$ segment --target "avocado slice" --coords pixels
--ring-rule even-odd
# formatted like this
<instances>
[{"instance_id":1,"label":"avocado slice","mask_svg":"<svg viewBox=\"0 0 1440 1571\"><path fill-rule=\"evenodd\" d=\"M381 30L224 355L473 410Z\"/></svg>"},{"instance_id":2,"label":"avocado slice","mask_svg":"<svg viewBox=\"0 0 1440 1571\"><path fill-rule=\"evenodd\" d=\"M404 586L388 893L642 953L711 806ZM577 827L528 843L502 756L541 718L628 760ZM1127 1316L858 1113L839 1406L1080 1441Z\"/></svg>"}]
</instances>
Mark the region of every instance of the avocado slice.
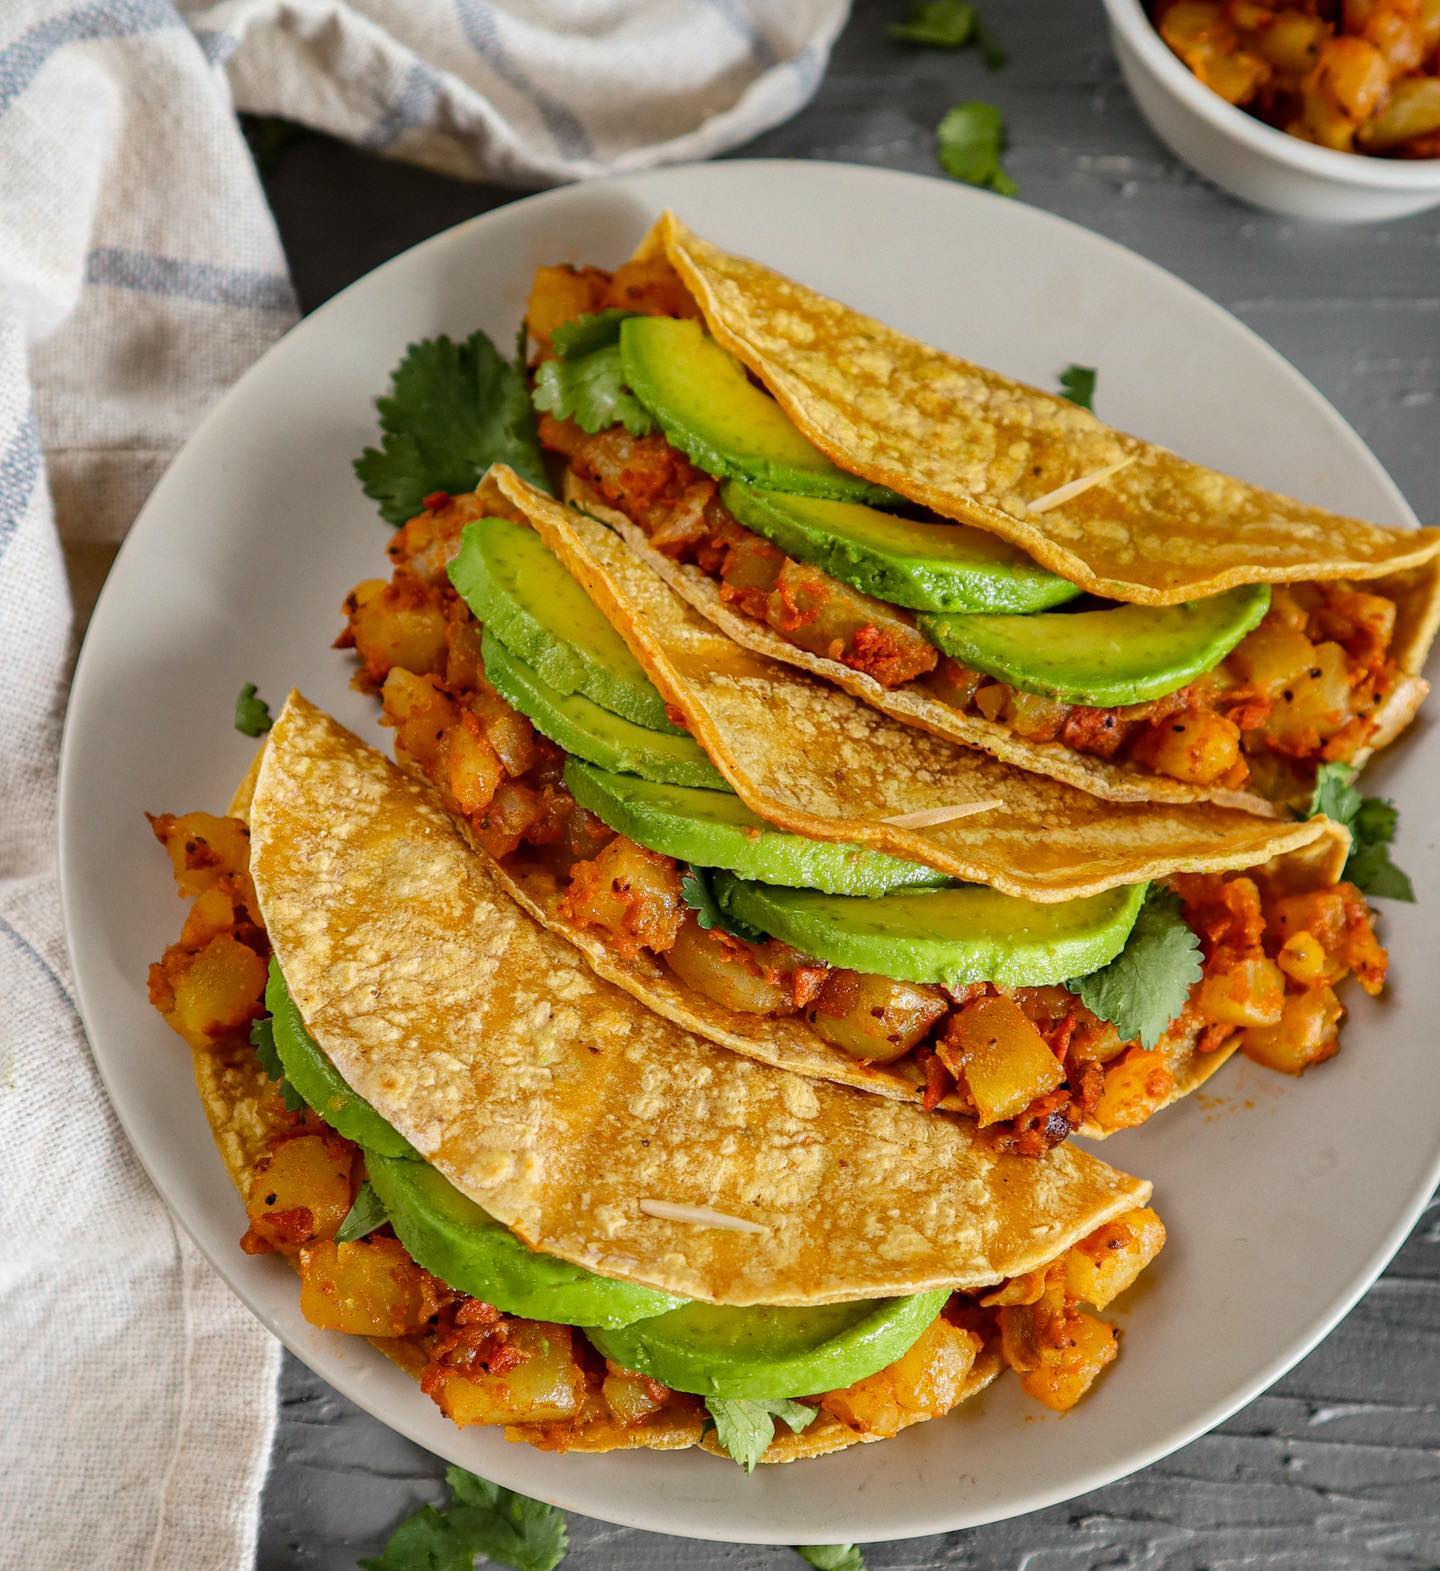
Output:
<instances>
[{"instance_id":1,"label":"avocado slice","mask_svg":"<svg viewBox=\"0 0 1440 1571\"><path fill-rule=\"evenodd\" d=\"M624 382L653 416L670 443L711 476L744 478L775 490L840 500L901 502L892 491L841 470L803 437L774 398L750 381L742 365L710 337L696 321L640 315L624 320L619 331Z\"/></svg>"},{"instance_id":2,"label":"avocado slice","mask_svg":"<svg viewBox=\"0 0 1440 1571\"><path fill-rule=\"evenodd\" d=\"M648 729L681 735L666 717L664 701L627 645L589 596L533 529L499 517L478 520L463 529L460 549L447 568L453 586L481 622L553 688L564 694L580 693L606 709Z\"/></svg>"},{"instance_id":3,"label":"avocado slice","mask_svg":"<svg viewBox=\"0 0 1440 1571\"><path fill-rule=\"evenodd\" d=\"M884 512L864 504L790 495L731 480L722 487L722 501L739 522L776 544L787 556L814 565L864 593L908 609L937 612L1026 613L1044 610L1076 597L1080 588L1040 566L1016 547L981 530L953 522L920 522Z\"/></svg>"},{"instance_id":4,"label":"avocado slice","mask_svg":"<svg viewBox=\"0 0 1440 1571\"><path fill-rule=\"evenodd\" d=\"M351 1089L305 1027L275 958L271 958L264 1001L271 1014L275 1047L288 1080L307 1104L337 1133L385 1156L413 1163L420 1161L420 1155L365 1099Z\"/></svg>"},{"instance_id":5,"label":"avocado slice","mask_svg":"<svg viewBox=\"0 0 1440 1571\"><path fill-rule=\"evenodd\" d=\"M596 1275L572 1263L533 1251L426 1163L398 1161L367 1148L366 1171L403 1246L418 1263L457 1290L489 1302L503 1312L560 1324L622 1328L648 1317L660 1316L688 1301L649 1288Z\"/></svg>"},{"instance_id":6,"label":"avocado slice","mask_svg":"<svg viewBox=\"0 0 1440 1571\"><path fill-rule=\"evenodd\" d=\"M639 775L651 780L718 791L730 791L728 783L693 738L650 730L603 708L580 693L563 694L548 685L486 628L482 643L486 676L504 699L532 722L540 732L568 752L605 769Z\"/></svg>"},{"instance_id":7,"label":"avocado slice","mask_svg":"<svg viewBox=\"0 0 1440 1571\"><path fill-rule=\"evenodd\" d=\"M947 655L1019 689L1076 704L1103 706L1139 704L1168 695L1216 666L1263 618L1271 601L1268 584L1242 586L1192 602L1171 606L1119 605L1092 611L1034 615L923 615L917 620L924 635Z\"/></svg>"},{"instance_id":8,"label":"avocado slice","mask_svg":"<svg viewBox=\"0 0 1440 1571\"><path fill-rule=\"evenodd\" d=\"M668 1313L620 1330L587 1331L587 1336L605 1357L659 1380L670 1388L704 1396L777 1400L843 1388L889 1365L909 1350L940 1313L950 1290L941 1289L906 1297L806 1307L728 1307L692 1301Z\"/></svg>"},{"instance_id":9,"label":"avocado slice","mask_svg":"<svg viewBox=\"0 0 1440 1571\"><path fill-rule=\"evenodd\" d=\"M1147 889L1142 883L1059 903L1036 903L975 885L928 891L903 891L868 900L798 889L779 889L716 872L711 884L721 909L746 926L768 933L806 954L833 965L903 981L958 986L983 980L1007 987L1051 985L1085 975L1105 965L1121 951L1136 920Z\"/></svg>"},{"instance_id":10,"label":"avocado slice","mask_svg":"<svg viewBox=\"0 0 1440 1571\"><path fill-rule=\"evenodd\" d=\"M575 799L609 826L651 850L700 866L731 869L745 878L854 896L878 896L897 889L942 887L950 880L926 866L850 844L821 841L772 828L733 794L660 783L605 771L573 757L565 765L565 783Z\"/></svg>"}]
</instances>

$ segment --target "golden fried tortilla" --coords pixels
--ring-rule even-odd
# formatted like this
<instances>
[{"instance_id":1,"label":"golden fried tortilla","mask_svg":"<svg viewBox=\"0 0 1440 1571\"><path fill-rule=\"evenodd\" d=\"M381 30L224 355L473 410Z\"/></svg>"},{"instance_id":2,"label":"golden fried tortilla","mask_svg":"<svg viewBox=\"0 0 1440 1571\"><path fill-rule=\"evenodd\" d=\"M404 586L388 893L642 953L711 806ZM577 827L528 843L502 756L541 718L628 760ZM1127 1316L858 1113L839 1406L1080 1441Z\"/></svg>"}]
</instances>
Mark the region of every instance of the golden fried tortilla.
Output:
<instances>
[{"instance_id":1,"label":"golden fried tortilla","mask_svg":"<svg viewBox=\"0 0 1440 1571\"><path fill-rule=\"evenodd\" d=\"M1151 1187L1067 1146L1038 1161L994 1152L964 1121L767 1068L686 1033L595 975L572 945L538 925L502 890L488 864L472 853L433 794L294 693L271 731L251 804L252 874L272 945L305 1023L342 1075L447 1178L531 1246L605 1275L708 1301L735 1304L817 1304L951 1287L973 1290L1041 1266L1106 1220L1146 1201ZM641 1207L647 1200L708 1208L760 1227L760 1233L655 1218Z\"/></svg>"},{"instance_id":2,"label":"golden fried tortilla","mask_svg":"<svg viewBox=\"0 0 1440 1571\"><path fill-rule=\"evenodd\" d=\"M666 255L691 291L713 336L760 378L802 433L835 463L948 517L986 530L1016 544L1048 568L1097 595L1144 604L1174 604L1246 583L1380 577L1434 560L1440 552L1440 529L1402 532L1329 512L1189 462L1159 446L1111 429L1089 412L1063 399L927 346L746 258L727 253L697 236L667 211L643 243L639 255ZM1124 461L1126 467L1064 503L1036 512L1029 506L1072 482Z\"/></svg>"},{"instance_id":3,"label":"golden fried tortilla","mask_svg":"<svg viewBox=\"0 0 1440 1571\"><path fill-rule=\"evenodd\" d=\"M1350 844L1346 830L1324 818L1288 821L1210 804L1108 803L1093 794L897 722L833 686L734 642L689 606L616 533L545 496L501 465L483 483L497 509L529 520L620 632L655 683L747 805L776 826L817 838L861 843L1024 898L1051 903L1180 872L1221 871L1259 865L1287 852L1324 842L1328 877L1338 878ZM992 809L928 828L906 828L881 821L894 815L975 802L998 802Z\"/></svg>"}]
</instances>

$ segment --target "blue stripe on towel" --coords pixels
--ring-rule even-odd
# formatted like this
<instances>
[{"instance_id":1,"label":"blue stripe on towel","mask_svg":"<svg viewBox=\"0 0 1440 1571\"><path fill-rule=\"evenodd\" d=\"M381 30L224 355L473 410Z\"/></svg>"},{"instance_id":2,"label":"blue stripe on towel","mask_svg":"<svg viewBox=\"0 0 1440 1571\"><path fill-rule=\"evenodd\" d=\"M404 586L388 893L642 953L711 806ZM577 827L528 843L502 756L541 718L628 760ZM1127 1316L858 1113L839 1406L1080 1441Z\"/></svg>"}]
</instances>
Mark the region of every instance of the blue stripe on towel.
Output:
<instances>
[{"instance_id":1,"label":"blue stripe on towel","mask_svg":"<svg viewBox=\"0 0 1440 1571\"><path fill-rule=\"evenodd\" d=\"M0 916L0 932L6 936L14 949L29 959L31 963L47 977L59 995L68 1012L79 1022L79 1012L68 990L53 967L8 920Z\"/></svg>"},{"instance_id":2,"label":"blue stripe on towel","mask_svg":"<svg viewBox=\"0 0 1440 1571\"><path fill-rule=\"evenodd\" d=\"M485 0L455 0L456 12L467 41L499 77L533 104L563 154L576 159L589 157L593 150L588 133L573 112L561 101L533 84L501 40L495 12Z\"/></svg>"},{"instance_id":3,"label":"blue stripe on towel","mask_svg":"<svg viewBox=\"0 0 1440 1571\"><path fill-rule=\"evenodd\" d=\"M29 506L41 471L42 459L37 419L32 406L0 457L0 556L2 556Z\"/></svg>"},{"instance_id":4,"label":"blue stripe on towel","mask_svg":"<svg viewBox=\"0 0 1440 1571\"><path fill-rule=\"evenodd\" d=\"M417 60L409 69L399 92L391 104L376 120L360 140L359 145L373 151L382 151L388 148L406 131L430 123L442 88L441 78L432 68Z\"/></svg>"},{"instance_id":5,"label":"blue stripe on towel","mask_svg":"<svg viewBox=\"0 0 1440 1571\"><path fill-rule=\"evenodd\" d=\"M89 3L38 24L0 50L0 114L6 111L14 100L26 89L54 53L67 44L80 41L125 37L183 25L174 7L163 0L110 0L106 3Z\"/></svg>"},{"instance_id":6,"label":"blue stripe on towel","mask_svg":"<svg viewBox=\"0 0 1440 1571\"><path fill-rule=\"evenodd\" d=\"M263 311L296 311L298 306L292 286L285 275L175 258L114 247L98 247L88 254L85 282L208 304Z\"/></svg>"}]
</instances>

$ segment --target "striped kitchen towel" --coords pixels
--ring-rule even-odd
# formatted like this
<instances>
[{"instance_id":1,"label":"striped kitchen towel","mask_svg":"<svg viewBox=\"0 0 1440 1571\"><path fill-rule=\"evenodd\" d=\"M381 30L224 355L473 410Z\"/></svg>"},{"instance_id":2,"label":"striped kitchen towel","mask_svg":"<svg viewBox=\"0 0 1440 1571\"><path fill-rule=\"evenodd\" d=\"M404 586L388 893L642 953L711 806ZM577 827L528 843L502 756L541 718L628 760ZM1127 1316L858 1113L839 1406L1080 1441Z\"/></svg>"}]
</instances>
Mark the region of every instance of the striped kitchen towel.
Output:
<instances>
[{"instance_id":1,"label":"striped kitchen towel","mask_svg":"<svg viewBox=\"0 0 1440 1571\"><path fill-rule=\"evenodd\" d=\"M275 1421L276 1348L179 1233L132 1157L100 1087L76 1013L55 874L55 778L66 681L76 639L113 551L166 463L208 405L297 315L281 247L233 114L234 105L305 122L374 150L465 176L538 183L714 154L792 113L810 95L845 12L843 0L443 0L4 0L0 5L0 665L7 687L0 709L0 1256L0 1342L7 1360L0 1443L0 1567L63 1571L94 1563L154 1571L233 1571L253 1561L260 1491Z\"/></svg>"}]
</instances>

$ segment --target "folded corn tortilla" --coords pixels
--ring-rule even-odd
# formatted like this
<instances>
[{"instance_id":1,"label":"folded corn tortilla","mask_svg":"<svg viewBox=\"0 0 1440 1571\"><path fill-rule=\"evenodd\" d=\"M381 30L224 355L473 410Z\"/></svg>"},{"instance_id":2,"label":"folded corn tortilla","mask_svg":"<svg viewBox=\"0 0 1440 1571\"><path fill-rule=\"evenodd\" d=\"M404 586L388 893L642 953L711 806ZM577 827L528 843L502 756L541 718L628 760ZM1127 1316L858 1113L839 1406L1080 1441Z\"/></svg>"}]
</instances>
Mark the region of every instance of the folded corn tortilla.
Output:
<instances>
[{"instance_id":1,"label":"folded corn tortilla","mask_svg":"<svg viewBox=\"0 0 1440 1571\"><path fill-rule=\"evenodd\" d=\"M666 213L636 254L667 256L695 297L711 334L759 377L802 433L835 463L948 517L999 535L1072 582L1107 598L1149 604L1178 603L1244 583L1366 578L1398 604L1393 651L1402 676L1376 716L1377 733L1357 764L1401 734L1429 690L1421 674L1440 623L1440 529L1395 530L1328 512L1181 459L1165 449L1109 428L1089 412L1065 400L931 348L746 258L720 251ZM741 645L824 677L895 718L1115 801L1211 801L1268 813L1276 808L1257 793L1198 786L1051 742L1034 742L980 715L962 713L914 683L888 689L863 672L788 644L768 627L729 608L712 578L655 550L635 523L589 498L583 484L566 474L567 498L604 517L688 601ZM1126 467L1067 502L1032 514L1025 502L1124 459Z\"/></svg>"},{"instance_id":2,"label":"folded corn tortilla","mask_svg":"<svg viewBox=\"0 0 1440 1571\"><path fill-rule=\"evenodd\" d=\"M897 1295L943 1286L974 1290L1042 1266L1103 1222L1145 1202L1151 1186L1068 1146L1037 1160L997 1152L965 1121L765 1067L682 1030L595 974L572 945L539 925L505 893L488 862L472 853L434 794L294 693L269 736L251 803L251 872L272 947L306 1026L345 1080L455 1185L531 1247L615 1278L718 1304L807 1305ZM762 1226L755 1234L665 1220L640 1209L645 1200L709 1208Z\"/></svg>"}]
</instances>

